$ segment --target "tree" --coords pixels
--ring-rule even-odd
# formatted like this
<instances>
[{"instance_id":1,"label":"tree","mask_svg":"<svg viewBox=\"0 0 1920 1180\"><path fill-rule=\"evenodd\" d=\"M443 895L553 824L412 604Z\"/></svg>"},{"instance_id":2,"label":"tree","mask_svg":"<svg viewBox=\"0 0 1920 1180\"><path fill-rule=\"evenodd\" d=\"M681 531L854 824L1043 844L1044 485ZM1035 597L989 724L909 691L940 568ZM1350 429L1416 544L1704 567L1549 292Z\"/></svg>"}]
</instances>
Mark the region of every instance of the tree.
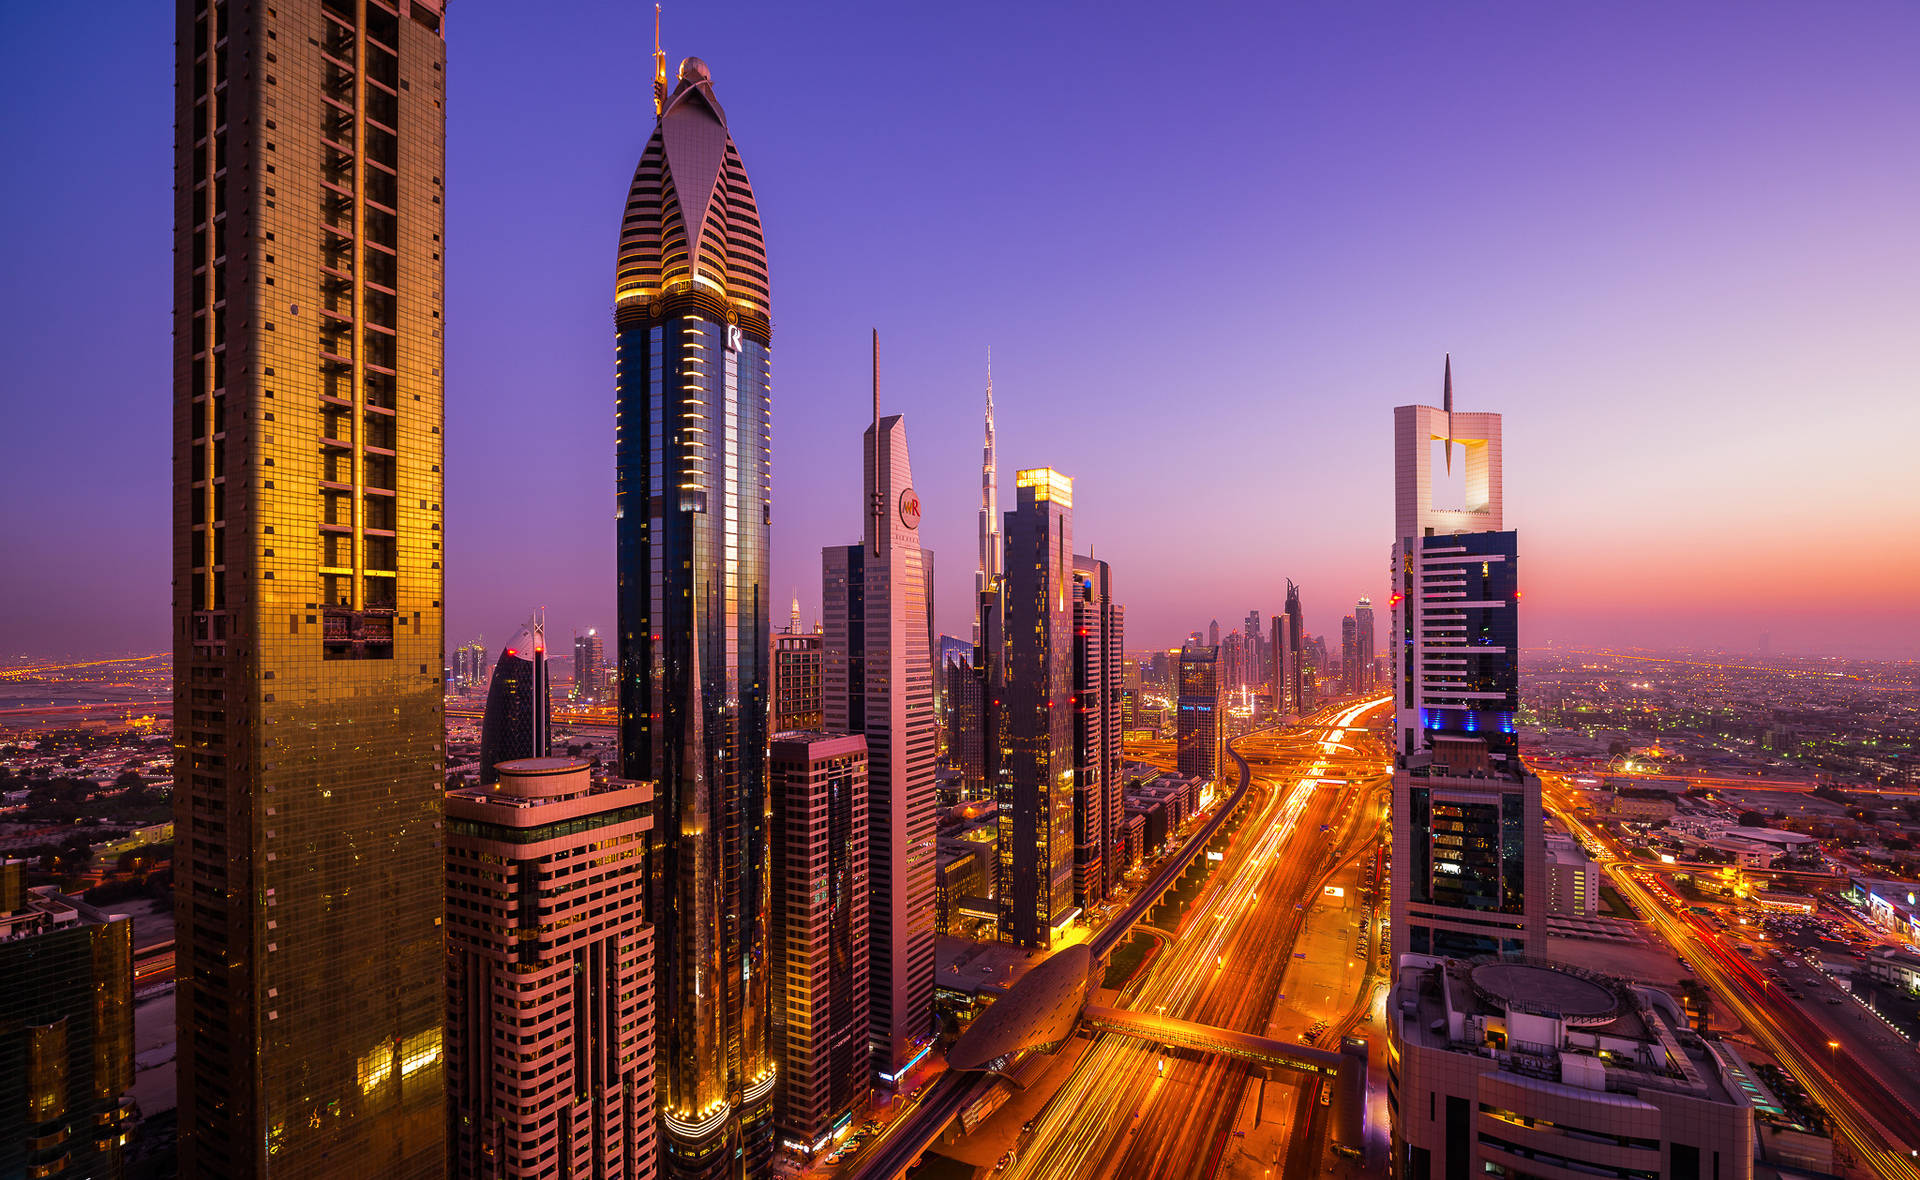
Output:
<instances>
[{"instance_id":1,"label":"tree","mask_svg":"<svg viewBox=\"0 0 1920 1180\"><path fill-rule=\"evenodd\" d=\"M1762 812L1755 810L1746 810L1739 813L1738 822L1740 827L1761 828L1767 827L1767 818Z\"/></svg>"}]
</instances>

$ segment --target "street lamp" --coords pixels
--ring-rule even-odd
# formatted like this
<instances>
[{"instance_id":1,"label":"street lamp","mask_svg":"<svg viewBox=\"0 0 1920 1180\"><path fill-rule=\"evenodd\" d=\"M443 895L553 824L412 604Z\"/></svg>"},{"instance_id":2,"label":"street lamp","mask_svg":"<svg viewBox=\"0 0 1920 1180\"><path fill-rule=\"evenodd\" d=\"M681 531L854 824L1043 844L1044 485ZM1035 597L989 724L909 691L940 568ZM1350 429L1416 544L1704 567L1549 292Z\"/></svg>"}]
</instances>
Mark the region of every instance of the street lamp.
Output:
<instances>
[{"instance_id":1,"label":"street lamp","mask_svg":"<svg viewBox=\"0 0 1920 1180\"><path fill-rule=\"evenodd\" d=\"M1835 1065L1835 1054L1840 1044L1837 1040L1829 1040L1827 1043L1830 1053L1830 1069Z\"/></svg>"}]
</instances>

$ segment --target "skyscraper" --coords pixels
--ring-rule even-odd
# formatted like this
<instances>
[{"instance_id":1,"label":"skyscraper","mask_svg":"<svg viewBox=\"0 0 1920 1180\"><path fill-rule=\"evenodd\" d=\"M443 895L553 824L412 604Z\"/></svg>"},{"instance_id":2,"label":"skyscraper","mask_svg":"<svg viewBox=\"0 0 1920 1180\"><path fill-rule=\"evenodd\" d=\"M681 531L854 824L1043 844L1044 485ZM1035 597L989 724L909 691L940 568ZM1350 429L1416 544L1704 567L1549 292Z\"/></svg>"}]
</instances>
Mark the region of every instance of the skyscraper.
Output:
<instances>
[{"instance_id":1,"label":"skyscraper","mask_svg":"<svg viewBox=\"0 0 1920 1180\"><path fill-rule=\"evenodd\" d=\"M931 591L926 555L917 541L921 506L913 488L904 421L900 416L880 417L876 332L874 344L873 424L863 436L864 543L823 550L823 706L827 730L863 734L867 742L870 906L869 969L870 1048L880 1081L891 1085L931 1042L933 1008L937 718L934 712L928 609Z\"/></svg>"},{"instance_id":2,"label":"skyscraper","mask_svg":"<svg viewBox=\"0 0 1920 1180\"><path fill-rule=\"evenodd\" d=\"M984 686L980 675L971 662L952 657L944 662L948 761L961 775L960 797L967 800L983 798L986 791L984 744L985 711L983 701Z\"/></svg>"},{"instance_id":3,"label":"skyscraper","mask_svg":"<svg viewBox=\"0 0 1920 1180\"><path fill-rule=\"evenodd\" d=\"M442 588L444 46L441 1L276 0L269 4L176 3L173 448L176 890L179 1158L183 1178L328 1177L349 1166L386 1177L444 1176L444 871L440 829L444 771Z\"/></svg>"},{"instance_id":4,"label":"skyscraper","mask_svg":"<svg viewBox=\"0 0 1920 1180\"><path fill-rule=\"evenodd\" d=\"M654 944L645 911L645 876L638 869L652 824L652 785L618 778L595 779L585 760L542 757L501 762L494 785L448 792L446 885L448 905L447 1045L452 1176L510 1180L590 1176L616 1180L650 1180L656 1170Z\"/></svg>"},{"instance_id":5,"label":"skyscraper","mask_svg":"<svg viewBox=\"0 0 1920 1180\"><path fill-rule=\"evenodd\" d=\"M1178 676L1176 748L1176 765L1180 774L1216 782L1220 777L1222 753L1222 699L1218 662L1219 653L1217 647L1187 645L1180 653Z\"/></svg>"},{"instance_id":6,"label":"skyscraper","mask_svg":"<svg viewBox=\"0 0 1920 1180\"><path fill-rule=\"evenodd\" d=\"M1358 626L1355 618L1352 614L1342 617L1342 654L1341 685L1343 694L1354 695L1361 691L1361 660L1358 639Z\"/></svg>"},{"instance_id":7,"label":"skyscraper","mask_svg":"<svg viewBox=\"0 0 1920 1180\"><path fill-rule=\"evenodd\" d=\"M1283 717L1299 713L1298 690L1298 654L1293 637L1291 615L1284 613L1273 616L1271 623L1272 635L1271 644L1272 705L1276 713Z\"/></svg>"},{"instance_id":8,"label":"skyscraper","mask_svg":"<svg viewBox=\"0 0 1920 1180\"><path fill-rule=\"evenodd\" d=\"M603 639L594 628L574 636L574 655L573 694L576 700L592 704L600 703L605 694L606 670Z\"/></svg>"},{"instance_id":9,"label":"skyscraper","mask_svg":"<svg viewBox=\"0 0 1920 1180\"><path fill-rule=\"evenodd\" d=\"M817 729L823 724L823 636L819 633L790 631L773 636L772 669L772 732Z\"/></svg>"},{"instance_id":10,"label":"skyscraper","mask_svg":"<svg viewBox=\"0 0 1920 1180\"><path fill-rule=\"evenodd\" d=\"M1211 620L1208 632L1208 646L1218 647L1221 641L1220 636L1220 626L1218 620Z\"/></svg>"},{"instance_id":11,"label":"skyscraper","mask_svg":"<svg viewBox=\"0 0 1920 1180\"><path fill-rule=\"evenodd\" d=\"M989 617L988 691L992 728L988 740L999 815L998 860L999 939L1028 947L1045 949L1075 916L1074 713L1069 705L1074 683L1074 574L1072 527L1072 479L1047 467L1017 473L1017 506L1005 515L1005 570L998 606Z\"/></svg>"},{"instance_id":12,"label":"skyscraper","mask_svg":"<svg viewBox=\"0 0 1920 1180\"><path fill-rule=\"evenodd\" d=\"M467 691L483 683L489 671L483 636L455 650L453 659L451 688L456 691Z\"/></svg>"},{"instance_id":13,"label":"skyscraper","mask_svg":"<svg viewBox=\"0 0 1920 1180\"><path fill-rule=\"evenodd\" d=\"M868 797L866 745L860 735L790 732L774 737L770 755L774 865L770 932L772 979L771 1043L779 1065L775 1114L784 1145L807 1156L829 1143L835 1125L865 1100L872 1087L868 1005L869 928Z\"/></svg>"},{"instance_id":14,"label":"skyscraper","mask_svg":"<svg viewBox=\"0 0 1920 1180\"><path fill-rule=\"evenodd\" d=\"M766 1043L768 858L766 764L771 639L768 532L771 515L770 305L765 250L754 194L704 61L687 57L669 94L664 55L655 49L655 125L639 160L625 206L614 291L617 338L617 541L621 742L624 776L658 783L648 870L661 969L656 973L662 1170L676 1177L764 1173L772 1153L774 1065Z\"/></svg>"},{"instance_id":15,"label":"skyscraper","mask_svg":"<svg viewBox=\"0 0 1920 1180\"><path fill-rule=\"evenodd\" d=\"M123 915L104 913L81 899L60 894L53 886L26 887L24 861L0 859L0 977L10 985L0 990L0 1175L11 1177L85 1177L91 1180L116 1180L125 1174L124 1148L131 1110L125 1103L134 1080L132 922Z\"/></svg>"},{"instance_id":16,"label":"skyscraper","mask_svg":"<svg viewBox=\"0 0 1920 1180\"><path fill-rule=\"evenodd\" d=\"M507 760L546 757L551 751L551 699L543 620L536 612L504 648L494 667L483 717L479 759L481 784L494 782L496 765Z\"/></svg>"},{"instance_id":17,"label":"skyscraper","mask_svg":"<svg viewBox=\"0 0 1920 1180\"><path fill-rule=\"evenodd\" d=\"M1355 691L1370 692L1377 686L1377 645L1375 633L1374 613L1370 598L1362 596L1357 602L1354 614L1356 621L1356 640L1360 661L1361 675Z\"/></svg>"},{"instance_id":18,"label":"skyscraper","mask_svg":"<svg viewBox=\"0 0 1920 1180\"><path fill-rule=\"evenodd\" d=\"M985 426L982 469L982 491L978 525L978 560L975 585L976 618L974 639L977 646L982 640L982 624L978 605L995 584L1002 573L1002 548L1001 523L997 497L997 463L995 453L995 431L993 389L991 371L991 349L988 350L985 413Z\"/></svg>"},{"instance_id":19,"label":"skyscraper","mask_svg":"<svg viewBox=\"0 0 1920 1180\"><path fill-rule=\"evenodd\" d=\"M1109 564L1086 555L1074 557L1073 626L1073 736L1074 740L1075 904L1084 910L1106 898L1125 861L1114 849L1123 819L1123 776L1121 772L1121 714L1124 655L1124 608L1114 602Z\"/></svg>"},{"instance_id":20,"label":"skyscraper","mask_svg":"<svg viewBox=\"0 0 1920 1180\"><path fill-rule=\"evenodd\" d=\"M1288 622L1288 637L1290 653L1292 658L1290 696L1292 712L1303 715L1311 711L1315 706L1308 693L1308 661L1305 646L1305 635L1299 587L1288 578L1285 600L1285 612Z\"/></svg>"},{"instance_id":21,"label":"skyscraper","mask_svg":"<svg viewBox=\"0 0 1920 1180\"><path fill-rule=\"evenodd\" d=\"M1264 680L1264 646L1260 612L1256 609L1248 612L1243 633L1243 684L1250 688L1256 687Z\"/></svg>"},{"instance_id":22,"label":"skyscraper","mask_svg":"<svg viewBox=\"0 0 1920 1180\"><path fill-rule=\"evenodd\" d=\"M1518 708L1516 535L1503 529L1501 422L1497 413L1453 413L1449 362L1445 407L1405 406L1395 409L1396 541L1393 547L1393 666L1396 718L1393 830L1392 928L1395 952L1461 956L1544 950L1547 890L1539 783L1521 765L1514 721ZM1432 469L1434 443L1464 449L1467 503L1460 510L1434 507Z\"/></svg>"}]
</instances>

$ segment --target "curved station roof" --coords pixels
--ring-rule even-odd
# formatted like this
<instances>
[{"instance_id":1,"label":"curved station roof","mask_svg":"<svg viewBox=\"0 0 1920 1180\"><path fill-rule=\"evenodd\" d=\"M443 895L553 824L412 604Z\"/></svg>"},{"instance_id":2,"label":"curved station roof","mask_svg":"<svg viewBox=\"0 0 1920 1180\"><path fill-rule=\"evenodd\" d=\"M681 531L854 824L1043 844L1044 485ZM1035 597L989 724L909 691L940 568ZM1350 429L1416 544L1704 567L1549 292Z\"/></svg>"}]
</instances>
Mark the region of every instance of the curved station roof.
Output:
<instances>
[{"instance_id":1,"label":"curved station roof","mask_svg":"<svg viewBox=\"0 0 1920 1180\"><path fill-rule=\"evenodd\" d=\"M1023 1049L1052 1049L1071 1035L1078 1021L1087 995L1093 962L1090 945L1081 942L1053 954L1015 982L1010 991L978 1017L958 1039L946 1057L949 1068L964 1072L992 1069Z\"/></svg>"}]
</instances>

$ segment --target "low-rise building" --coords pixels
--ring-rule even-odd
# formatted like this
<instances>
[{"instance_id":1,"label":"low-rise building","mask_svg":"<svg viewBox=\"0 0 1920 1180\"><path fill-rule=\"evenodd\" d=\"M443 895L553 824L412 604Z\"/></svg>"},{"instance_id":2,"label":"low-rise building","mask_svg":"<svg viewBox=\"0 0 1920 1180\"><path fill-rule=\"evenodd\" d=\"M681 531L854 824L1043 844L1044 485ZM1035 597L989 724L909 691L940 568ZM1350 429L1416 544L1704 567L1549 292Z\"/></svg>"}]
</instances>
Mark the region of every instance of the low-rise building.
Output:
<instances>
[{"instance_id":1,"label":"low-rise building","mask_svg":"<svg viewBox=\"0 0 1920 1180\"><path fill-rule=\"evenodd\" d=\"M1392 1116L1392 1172L1402 1180L1478 1177L1616 1177L1620 1180L1752 1180L1755 1112L1738 1078L1744 1068L1736 1057L1690 1031L1678 1004L1664 992L1581 970L1530 959L1463 961L1409 954L1401 956L1388 1011L1389 1108Z\"/></svg>"},{"instance_id":2,"label":"low-rise building","mask_svg":"<svg viewBox=\"0 0 1920 1180\"><path fill-rule=\"evenodd\" d=\"M1609 818L1625 822L1652 823L1672 818L1676 812L1676 805L1672 794L1652 788L1628 787L1615 788L1607 808Z\"/></svg>"},{"instance_id":3,"label":"low-rise building","mask_svg":"<svg viewBox=\"0 0 1920 1180\"><path fill-rule=\"evenodd\" d=\"M1872 956L1867 963L1868 973L1871 978L1911 991L1920 992L1920 956L1900 951L1889 951Z\"/></svg>"},{"instance_id":4,"label":"low-rise building","mask_svg":"<svg viewBox=\"0 0 1920 1180\"><path fill-rule=\"evenodd\" d=\"M1598 867L1571 837L1553 836L1546 841L1546 861L1548 873L1548 913L1561 916L1586 917L1595 915L1598 910L1600 884Z\"/></svg>"}]
</instances>

